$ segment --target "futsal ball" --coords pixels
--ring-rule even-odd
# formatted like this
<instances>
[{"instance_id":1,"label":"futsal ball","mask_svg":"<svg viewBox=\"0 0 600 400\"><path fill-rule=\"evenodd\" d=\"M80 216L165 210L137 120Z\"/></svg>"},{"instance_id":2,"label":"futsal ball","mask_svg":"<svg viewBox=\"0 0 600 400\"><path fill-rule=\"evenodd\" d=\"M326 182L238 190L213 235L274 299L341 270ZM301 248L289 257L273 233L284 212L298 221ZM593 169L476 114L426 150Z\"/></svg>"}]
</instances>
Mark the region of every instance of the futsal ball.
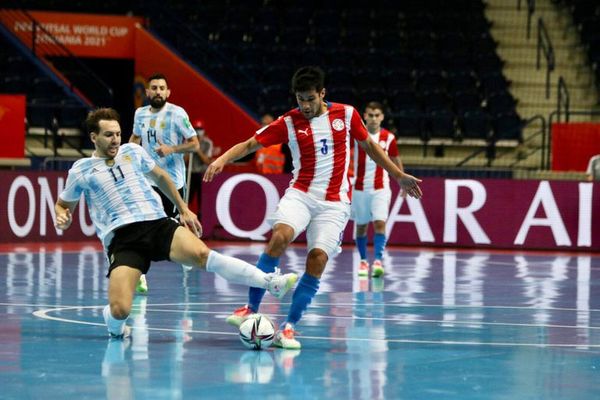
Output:
<instances>
[{"instance_id":1,"label":"futsal ball","mask_svg":"<svg viewBox=\"0 0 600 400\"><path fill-rule=\"evenodd\" d=\"M240 340L246 348L257 350L269 348L275 336L275 328L271 320L267 316L257 313L252 315L242 322L239 328L239 332Z\"/></svg>"}]
</instances>

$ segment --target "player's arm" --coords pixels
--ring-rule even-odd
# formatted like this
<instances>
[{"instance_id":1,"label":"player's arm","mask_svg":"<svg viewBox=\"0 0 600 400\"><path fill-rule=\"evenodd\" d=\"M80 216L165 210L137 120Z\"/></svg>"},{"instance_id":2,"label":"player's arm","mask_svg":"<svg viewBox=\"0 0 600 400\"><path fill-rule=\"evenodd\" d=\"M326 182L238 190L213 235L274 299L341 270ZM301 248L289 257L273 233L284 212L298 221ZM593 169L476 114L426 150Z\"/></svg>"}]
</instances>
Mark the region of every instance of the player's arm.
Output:
<instances>
[{"instance_id":1,"label":"player's arm","mask_svg":"<svg viewBox=\"0 0 600 400\"><path fill-rule=\"evenodd\" d=\"M255 136L243 142L236 144L215 160L208 166L203 179L206 182L211 182L214 176L222 172L225 165L249 154L257 150L262 147L257 140Z\"/></svg>"},{"instance_id":2,"label":"player's arm","mask_svg":"<svg viewBox=\"0 0 600 400\"><path fill-rule=\"evenodd\" d=\"M390 158L395 165L402 171L404 171L403 163L402 162L400 156L392 156Z\"/></svg>"},{"instance_id":3,"label":"player's arm","mask_svg":"<svg viewBox=\"0 0 600 400\"><path fill-rule=\"evenodd\" d=\"M208 154L206 154L210 152L210 150L205 153L202 149L202 146L198 146L198 147L195 151L198 156L202 162L202 163L206 165L210 164L211 160L210 155Z\"/></svg>"},{"instance_id":4,"label":"player's arm","mask_svg":"<svg viewBox=\"0 0 600 400\"><path fill-rule=\"evenodd\" d=\"M390 159L381 147L370 138L370 136L367 136L366 140L359 141L360 146L375 163L383 168L394 178L398 181L403 191L412 197L419 198L422 196L422 192L418 184L422 181L414 177L414 176L407 174Z\"/></svg>"},{"instance_id":5,"label":"player's arm","mask_svg":"<svg viewBox=\"0 0 600 400\"><path fill-rule=\"evenodd\" d=\"M193 232L199 237L202 235L202 227L195 213L190 210L178 191L168 174L163 169L156 165L148 174L149 176L159 188L179 210L181 223Z\"/></svg>"},{"instance_id":6,"label":"player's arm","mask_svg":"<svg viewBox=\"0 0 600 400\"><path fill-rule=\"evenodd\" d=\"M158 141L159 145L154 149L159 156L164 157L174 153L181 153L196 152L199 147L199 144L197 136L193 136L185 140L185 142L177 145L170 146Z\"/></svg>"},{"instance_id":7,"label":"player's arm","mask_svg":"<svg viewBox=\"0 0 600 400\"><path fill-rule=\"evenodd\" d=\"M78 201L71 202L67 202L59 198L55 205L55 214L56 218L55 223L56 228L63 230L65 230L69 228L72 222L72 214L74 209L78 202Z\"/></svg>"}]
</instances>

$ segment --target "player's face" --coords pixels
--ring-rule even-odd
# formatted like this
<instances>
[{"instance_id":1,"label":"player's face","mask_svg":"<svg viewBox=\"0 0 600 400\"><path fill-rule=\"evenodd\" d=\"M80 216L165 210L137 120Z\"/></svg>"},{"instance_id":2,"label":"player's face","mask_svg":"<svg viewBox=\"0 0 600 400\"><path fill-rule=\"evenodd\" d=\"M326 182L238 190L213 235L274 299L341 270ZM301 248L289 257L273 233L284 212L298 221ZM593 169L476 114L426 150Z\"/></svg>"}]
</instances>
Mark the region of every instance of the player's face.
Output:
<instances>
[{"instance_id":1,"label":"player's face","mask_svg":"<svg viewBox=\"0 0 600 400\"><path fill-rule=\"evenodd\" d=\"M366 122L367 127L370 131L379 129L384 118L383 112L379 109L367 108L363 116Z\"/></svg>"},{"instance_id":2,"label":"player's face","mask_svg":"<svg viewBox=\"0 0 600 400\"><path fill-rule=\"evenodd\" d=\"M99 157L112 159L117 155L121 142L121 129L118 121L112 120L99 120L99 133L92 133L91 137L96 149L96 155Z\"/></svg>"},{"instance_id":3,"label":"player's face","mask_svg":"<svg viewBox=\"0 0 600 400\"><path fill-rule=\"evenodd\" d=\"M296 92L296 97L297 103L303 115L308 119L321 115L326 109L326 106L324 100L325 93L325 89L323 89L319 92L314 89L306 91Z\"/></svg>"},{"instance_id":4,"label":"player's face","mask_svg":"<svg viewBox=\"0 0 600 400\"><path fill-rule=\"evenodd\" d=\"M170 90L168 89L166 81L163 79L154 79L149 82L148 87L146 90L146 95L149 100L150 98L150 104L152 108L160 109L164 106L167 100L170 95Z\"/></svg>"}]
</instances>

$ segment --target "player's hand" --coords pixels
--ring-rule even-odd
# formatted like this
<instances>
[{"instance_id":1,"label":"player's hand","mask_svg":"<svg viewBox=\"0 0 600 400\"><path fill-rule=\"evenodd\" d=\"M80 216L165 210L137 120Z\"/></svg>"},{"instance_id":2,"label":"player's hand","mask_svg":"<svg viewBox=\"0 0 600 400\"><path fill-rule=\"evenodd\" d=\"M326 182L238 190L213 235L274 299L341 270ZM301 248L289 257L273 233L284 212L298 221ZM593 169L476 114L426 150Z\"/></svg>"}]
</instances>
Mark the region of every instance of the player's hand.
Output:
<instances>
[{"instance_id":1,"label":"player's hand","mask_svg":"<svg viewBox=\"0 0 600 400\"><path fill-rule=\"evenodd\" d=\"M215 176L222 172L223 168L224 168L225 164L221 159L222 158L218 158L210 164L209 165L206 170L203 177L203 181L206 182L211 182Z\"/></svg>"},{"instance_id":2,"label":"player's hand","mask_svg":"<svg viewBox=\"0 0 600 400\"><path fill-rule=\"evenodd\" d=\"M65 230L69 228L72 222L72 215L70 210L69 209L65 209L65 210L66 211L57 213L55 225L57 229Z\"/></svg>"},{"instance_id":3,"label":"player's hand","mask_svg":"<svg viewBox=\"0 0 600 400\"><path fill-rule=\"evenodd\" d=\"M420 199L422 196L422 192L418 184L423 181L413 176L408 174L403 174L405 175L398 180L399 184L404 196L408 195L417 199Z\"/></svg>"},{"instance_id":4,"label":"player's hand","mask_svg":"<svg viewBox=\"0 0 600 400\"><path fill-rule=\"evenodd\" d=\"M188 209L186 209L180 213L180 221L182 225L186 227L199 238L202 236L203 231L202 226L197 217L195 213Z\"/></svg>"},{"instance_id":5,"label":"player's hand","mask_svg":"<svg viewBox=\"0 0 600 400\"><path fill-rule=\"evenodd\" d=\"M161 142L162 141L157 141L159 145L160 146L155 147L155 152L161 157L165 157L173 153L174 151L172 147Z\"/></svg>"}]
</instances>

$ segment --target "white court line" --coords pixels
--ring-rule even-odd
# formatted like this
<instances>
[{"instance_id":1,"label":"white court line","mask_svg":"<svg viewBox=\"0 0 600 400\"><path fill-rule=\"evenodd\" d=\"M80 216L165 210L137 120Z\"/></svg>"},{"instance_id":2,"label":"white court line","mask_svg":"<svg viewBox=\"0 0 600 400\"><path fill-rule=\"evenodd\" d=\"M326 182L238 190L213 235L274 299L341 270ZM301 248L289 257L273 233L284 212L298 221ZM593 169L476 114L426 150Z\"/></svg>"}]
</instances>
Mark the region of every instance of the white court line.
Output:
<instances>
[{"instance_id":1,"label":"white court line","mask_svg":"<svg viewBox=\"0 0 600 400\"><path fill-rule=\"evenodd\" d=\"M421 323L447 325L470 325L495 326L518 327L570 329L581 329L600 330L600 327L593 326L571 325L532 324L522 323L496 322L472 321L464 321L454 320L450 321L430 319L426 319L408 318L410 319L387 317L370 317L348 316L334 316L311 313L305 316L304 319L362 320L367 321L383 321L405 323L415 324ZM146 305L146 311L165 313L179 313L183 312L190 314L222 315L230 313L227 311L181 310L156 309L151 305ZM269 316L276 317L286 317L288 314L269 314Z\"/></svg>"},{"instance_id":2,"label":"white court line","mask_svg":"<svg viewBox=\"0 0 600 400\"><path fill-rule=\"evenodd\" d=\"M509 347L560 348L600 348L600 344L576 344L528 343L502 342L453 341L441 340L390 339L366 338L341 337L307 336L298 336L303 339L316 340L367 342L399 343L410 344L429 344L450 345L473 346ZM99 306L72 306L43 309L33 312L33 315L43 319L75 324L99 326L104 327L105 324L70 319L50 316L48 313L59 311L77 310L86 309L99 309L104 307L104 304ZM185 330L186 333L232 335L237 335L237 332L194 330ZM184 331L182 329L164 328L144 327L144 329L155 331L172 332ZM188 303L171 303L171 305L185 305ZM193 303L196 304L223 304L221 303ZM449 323L456 323L455 320ZM148 311L148 305L145 310ZM476 324L471 321L470 324Z\"/></svg>"}]
</instances>

